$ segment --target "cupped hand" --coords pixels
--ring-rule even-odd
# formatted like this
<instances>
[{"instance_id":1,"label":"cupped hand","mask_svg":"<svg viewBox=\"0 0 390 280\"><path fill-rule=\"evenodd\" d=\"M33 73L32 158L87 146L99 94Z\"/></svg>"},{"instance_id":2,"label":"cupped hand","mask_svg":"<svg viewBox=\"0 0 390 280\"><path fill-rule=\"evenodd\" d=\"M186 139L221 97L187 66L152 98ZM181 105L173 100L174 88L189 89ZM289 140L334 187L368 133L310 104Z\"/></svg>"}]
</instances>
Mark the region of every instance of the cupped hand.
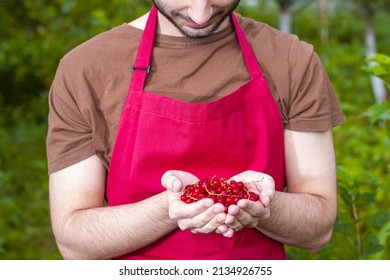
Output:
<instances>
[{"instance_id":1,"label":"cupped hand","mask_svg":"<svg viewBox=\"0 0 390 280\"><path fill-rule=\"evenodd\" d=\"M271 213L269 205L272 203L275 195L275 183L272 177L264 173L253 171L245 171L228 179L232 180L244 182L246 186L249 190L259 194L260 198L259 201L253 201L246 199L242 199L238 201L237 205L231 205L229 206L225 224L229 227L236 231L238 231L246 227L251 227L253 228L257 226L261 220L269 218Z\"/></svg>"},{"instance_id":2,"label":"cupped hand","mask_svg":"<svg viewBox=\"0 0 390 280\"><path fill-rule=\"evenodd\" d=\"M194 233L210 233L215 232L227 237L232 236L234 232L232 228L228 227L225 223L226 218L225 207L219 203L214 203L212 199L206 198L190 204L183 203L180 198L181 193L186 185L198 182L199 180L196 176L188 172L176 170L171 170L164 173L161 179L162 186L168 190L169 212L169 217L177 222L180 229L183 230L190 230Z\"/></svg>"}]
</instances>

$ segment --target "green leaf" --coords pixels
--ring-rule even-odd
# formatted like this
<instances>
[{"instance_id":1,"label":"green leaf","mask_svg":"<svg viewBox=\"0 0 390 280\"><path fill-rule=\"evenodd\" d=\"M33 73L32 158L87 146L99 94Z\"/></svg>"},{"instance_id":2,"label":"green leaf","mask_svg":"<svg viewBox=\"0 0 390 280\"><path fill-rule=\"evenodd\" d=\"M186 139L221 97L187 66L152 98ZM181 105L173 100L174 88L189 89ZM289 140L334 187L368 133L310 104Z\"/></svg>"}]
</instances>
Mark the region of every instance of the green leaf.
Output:
<instances>
[{"instance_id":1,"label":"green leaf","mask_svg":"<svg viewBox=\"0 0 390 280\"><path fill-rule=\"evenodd\" d=\"M375 104L369 107L366 111L359 115L359 117L366 117L370 120L371 126L379 121L385 121L390 120L390 103L388 102L383 102L381 103Z\"/></svg>"},{"instance_id":2,"label":"green leaf","mask_svg":"<svg viewBox=\"0 0 390 280\"><path fill-rule=\"evenodd\" d=\"M366 222L369 227L382 228L390 219L390 212L386 212L382 209L380 209L371 215L366 218Z\"/></svg>"},{"instance_id":3,"label":"green leaf","mask_svg":"<svg viewBox=\"0 0 390 280\"><path fill-rule=\"evenodd\" d=\"M379 243L379 241L378 237L373 235L370 235L366 237L368 238L363 239L362 242L362 255L363 259L368 259L370 255L377 253L384 249L384 246Z\"/></svg>"},{"instance_id":4,"label":"green leaf","mask_svg":"<svg viewBox=\"0 0 390 280\"><path fill-rule=\"evenodd\" d=\"M390 56L388 56L384 54L377 53L372 57L366 59L367 62L377 62L381 64L390 66Z\"/></svg>"},{"instance_id":5,"label":"green leaf","mask_svg":"<svg viewBox=\"0 0 390 280\"><path fill-rule=\"evenodd\" d=\"M376 65L372 65L368 67L364 67L365 70L370 74L378 77L383 78L387 77L389 74L389 70L385 67L381 65L377 64Z\"/></svg>"}]
</instances>

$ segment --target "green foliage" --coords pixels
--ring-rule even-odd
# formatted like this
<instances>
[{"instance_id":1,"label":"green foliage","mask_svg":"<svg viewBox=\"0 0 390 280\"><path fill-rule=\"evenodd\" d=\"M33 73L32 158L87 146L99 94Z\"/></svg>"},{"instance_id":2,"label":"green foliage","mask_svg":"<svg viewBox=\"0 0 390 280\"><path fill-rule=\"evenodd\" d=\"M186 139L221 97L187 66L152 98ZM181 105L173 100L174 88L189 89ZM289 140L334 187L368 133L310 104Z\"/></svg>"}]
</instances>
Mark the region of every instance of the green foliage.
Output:
<instances>
[{"instance_id":1,"label":"green foliage","mask_svg":"<svg viewBox=\"0 0 390 280\"><path fill-rule=\"evenodd\" d=\"M48 205L48 183L45 144L47 125L47 93L61 57L72 48L98 33L135 18L146 12L150 6L150 0L112 0L109 4L101 0L52 0L48 1L40 0L28 1L14 0L12 1L0 1L0 22L2 27L0 31L0 140L0 195L2 199L0 210L0 259L60 259L51 230Z\"/></svg>"},{"instance_id":2,"label":"green foliage","mask_svg":"<svg viewBox=\"0 0 390 280\"><path fill-rule=\"evenodd\" d=\"M370 125L374 125L379 123L383 126L387 126L387 132L390 127L389 128L390 112L390 103L388 102L382 102L382 103L371 105L366 111L361 114L362 117L367 117L370 121Z\"/></svg>"},{"instance_id":3,"label":"green foliage","mask_svg":"<svg viewBox=\"0 0 390 280\"><path fill-rule=\"evenodd\" d=\"M346 243L344 243L350 255L349 259L370 259L375 254L383 252L384 247L379 238L382 227L390 227L390 212L385 211L378 206L381 196L385 195L388 190L384 189L376 177L366 172L362 173L353 173L341 167L338 171L339 203L339 214L335 229L335 239L337 235L341 238L347 236Z\"/></svg>"},{"instance_id":4,"label":"green foliage","mask_svg":"<svg viewBox=\"0 0 390 280\"><path fill-rule=\"evenodd\" d=\"M314 45L323 60L325 66L342 106L347 122L343 125L334 129L334 135L338 168L339 211L332 239L320 252L312 253L292 247L287 246L288 254L290 259L388 259L390 250L390 191L389 178L390 170L389 105L388 101L376 105L370 82L370 74L381 77L388 85L389 73L388 56L380 54L366 61L364 43L365 28L364 23L356 18L356 14L344 9L336 10L331 16L329 33L330 37L329 45L325 46L320 44L318 25L304 23L314 22L317 15L311 11L305 11L301 14L295 16L293 29L300 37ZM389 54L388 32L383 28L377 28L378 49ZM388 12L382 11L376 14L377 27L388 26L389 22ZM370 64L362 68L366 62L375 62L378 64Z\"/></svg>"},{"instance_id":5,"label":"green foliage","mask_svg":"<svg viewBox=\"0 0 390 280\"><path fill-rule=\"evenodd\" d=\"M0 194L2 198L0 226L0 259L46 259L59 258L51 232L47 199L47 171L45 157L45 134L47 129L46 122L43 122L46 114L46 96L42 95L32 101L27 111L10 108L2 108L0 135Z\"/></svg>"},{"instance_id":6,"label":"green foliage","mask_svg":"<svg viewBox=\"0 0 390 280\"><path fill-rule=\"evenodd\" d=\"M150 6L150 0L113 0L109 2L101 0L38 0L30 1L0 1L1 26L0 35L0 192L2 199L0 210L0 259L60 259L51 230L48 205L48 184L45 148L45 141L47 126L47 94L60 58L72 48L98 33L133 19L147 11ZM339 210L332 240L320 252L310 253L300 249L287 247L289 259L390 259L390 177L389 102L376 104L371 89L369 75L376 75L382 78L389 84L390 78L389 57L379 54L369 60L377 66L361 68L365 63L364 24L359 16L347 8L336 9L330 14L329 45L321 45L318 11L312 6L294 15L293 30L299 37L313 44L321 57L341 103L342 108L347 120L346 124L334 129L334 135L338 168ZM378 48L382 53L390 54L390 17L384 8L376 17ZM273 26L277 26L278 11L267 5L256 9L244 5L238 8L240 13L264 21Z\"/></svg>"},{"instance_id":7,"label":"green foliage","mask_svg":"<svg viewBox=\"0 0 390 280\"><path fill-rule=\"evenodd\" d=\"M366 61L370 63L368 66L363 67L363 71L364 70L369 74L379 77L383 79L387 88L390 89L390 57L386 55L377 53L374 57L368 58Z\"/></svg>"}]
</instances>

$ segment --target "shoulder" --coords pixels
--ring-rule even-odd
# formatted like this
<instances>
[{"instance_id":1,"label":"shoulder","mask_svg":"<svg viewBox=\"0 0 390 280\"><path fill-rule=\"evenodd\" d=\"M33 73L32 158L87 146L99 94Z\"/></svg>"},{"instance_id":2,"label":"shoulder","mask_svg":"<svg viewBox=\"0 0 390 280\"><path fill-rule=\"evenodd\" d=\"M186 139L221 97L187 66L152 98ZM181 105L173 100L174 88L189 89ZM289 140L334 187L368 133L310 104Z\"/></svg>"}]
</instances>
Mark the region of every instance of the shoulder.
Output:
<instances>
[{"instance_id":1,"label":"shoulder","mask_svg":"<svg viewBox=\"0 0 390 280\"><path fill-rule=\"evenodd\" d=\"M119 59L130 52L134 49L137 49L139 41L141 37L142 31L126 24L123 24L115 27L105 32L98 34L77 46L72 49L62 57L60 64L64 66L72 67L72 69L87 67L91 65L96 66L100 64L112 64L114 60Z\"/></svg>"},{"instance_id":2,"label":"shoulder","mask_svg":"<svg viewBox=\"0 0 390 280\"><path fill-rule=\"evenodd\" d=\"M103 89L115 80L128 78L133 60L136 54L142 32L135 28L124 24L97 35L75 47L63 56L60 60L52 87L55 89L59 87L66 88L70 94L84 96L88 93L79 89L81 88L90 88L92 84L95 87L99 86L99 91L105 90Z\"/></svg>"},{"instance_id":3,"label":"shoulder","mask_svg":"<svg viewBox=\"0 0 390 280\"><path fill-rule=\"evenodd\" d=\"M279 107L284 124L286 128L294 130L309 131L316 131L329 129L334 125L341 122L340 111L334 91L324 67L320 58L316 52L313 45L301 40L297 35L282 32L264 23L251 19L240 16L238 18L241 26L250 44L259 63L264 76L270 88L272 94Z\"/></svg>"},{"instance_id":4,"label":"shoulder","mask_svg":"<svg viewBox=\"0 0 390 280\"><path fill-rule=\"evenodd\" d=\"M266 57L272 58L272 61L278 60L283 61L295 59L298 54L302 60L303 57L310 59L314 52L314 47L310 44L302 40L296 35L283 32L263 22L260 22L253 19L237 15L237 17L241 25L243 30L256 54L264 54L258 58L260 62L267 62Z\"/></svg>"}]
</instances>

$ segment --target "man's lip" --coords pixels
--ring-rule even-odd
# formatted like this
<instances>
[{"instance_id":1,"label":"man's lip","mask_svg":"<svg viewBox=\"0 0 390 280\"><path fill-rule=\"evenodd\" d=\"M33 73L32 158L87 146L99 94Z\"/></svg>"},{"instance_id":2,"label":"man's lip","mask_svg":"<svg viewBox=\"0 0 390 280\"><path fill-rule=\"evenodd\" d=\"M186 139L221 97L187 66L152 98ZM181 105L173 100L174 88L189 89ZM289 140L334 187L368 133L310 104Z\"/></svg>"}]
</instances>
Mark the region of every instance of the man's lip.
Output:
<instances>
[{"instance_id":1,"label":"man's lip","mask_svg":"<svg viewBox=\"0 0 390 280\"><path fill-rule=\"evenodd\" d=\"M209 24L209 22L204 23L202 24L198 24L192 20L190 19L185 19L189 27L190 26L192 28L197 29L201 29L207 27Z\"/></svg>"}]
</instances>

